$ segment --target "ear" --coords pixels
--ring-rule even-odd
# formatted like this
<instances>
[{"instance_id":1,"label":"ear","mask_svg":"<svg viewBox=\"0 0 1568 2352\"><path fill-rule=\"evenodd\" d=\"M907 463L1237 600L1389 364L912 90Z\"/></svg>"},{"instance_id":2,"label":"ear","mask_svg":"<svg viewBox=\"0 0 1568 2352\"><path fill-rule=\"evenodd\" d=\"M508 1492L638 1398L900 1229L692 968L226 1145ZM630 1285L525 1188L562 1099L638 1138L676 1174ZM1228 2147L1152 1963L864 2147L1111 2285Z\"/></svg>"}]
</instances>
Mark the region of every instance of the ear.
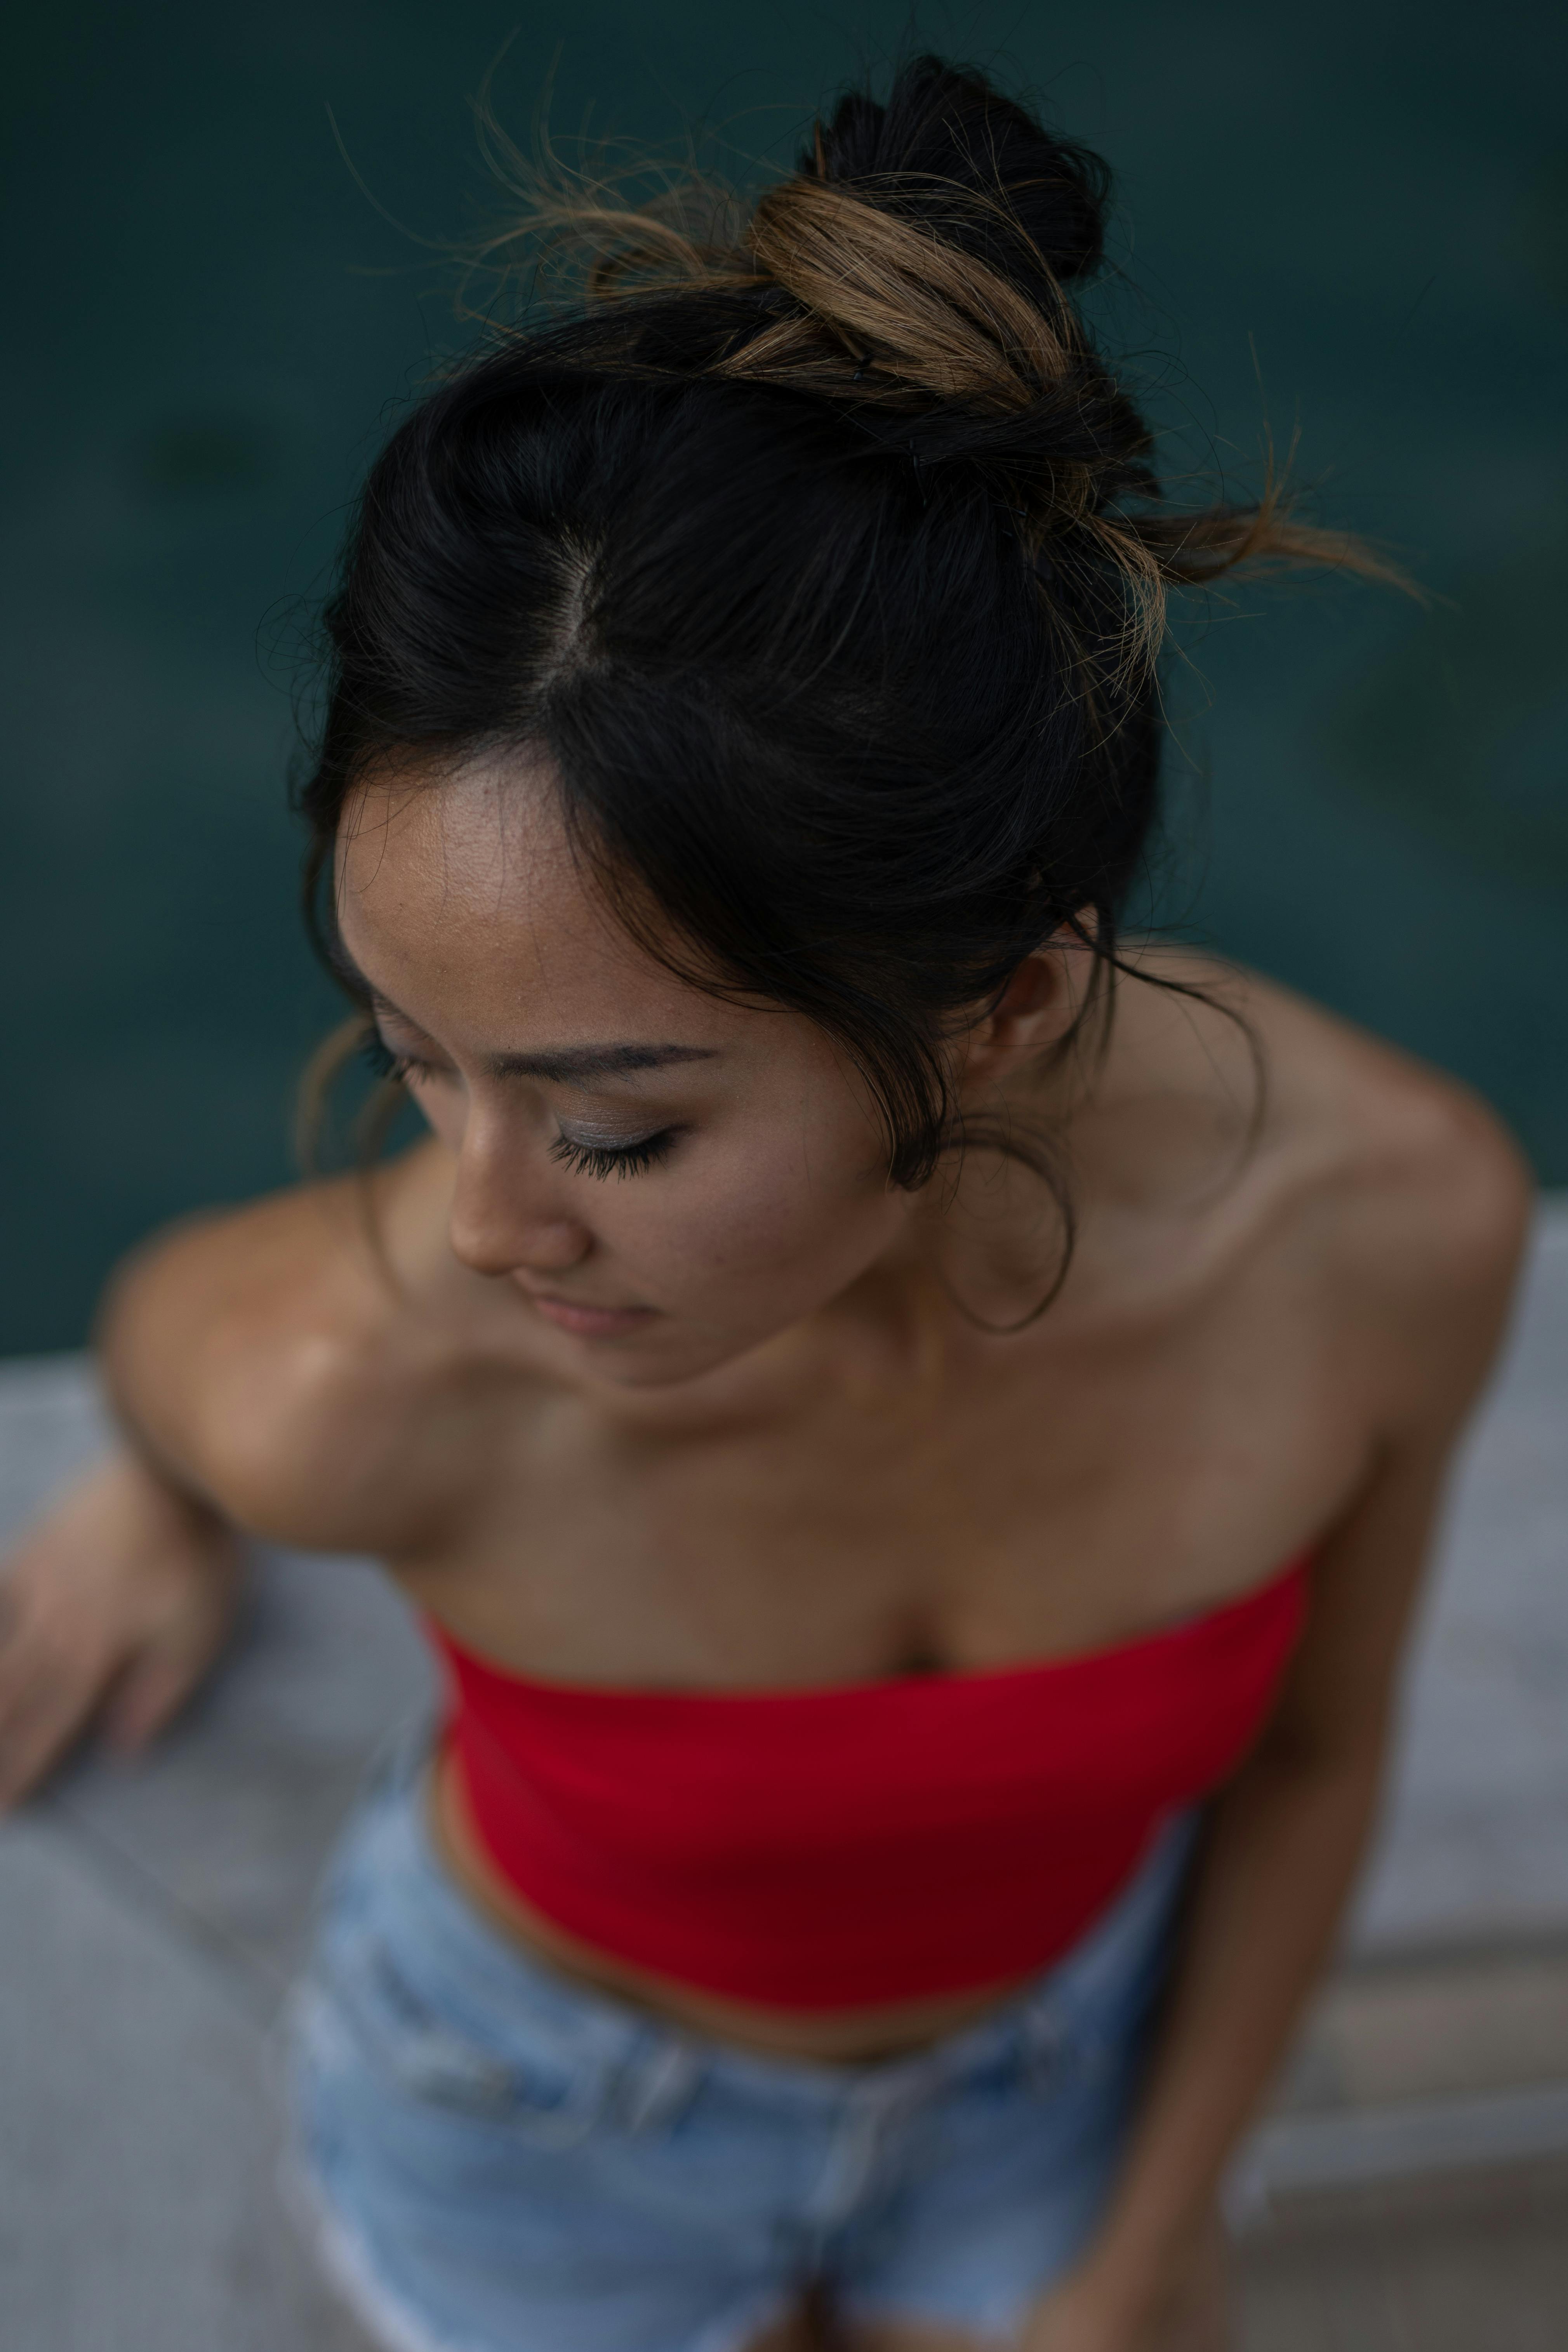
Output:
<instances>
[{"instance_id":1,"label":"ear","mask_svg":"<svg viewBox=\"0 0 1568 2352\"><path fill-rule=\"evenodd\" d=\"M965 1042L963 1067L964 1081L998 1081L1008 1074L1019 1059L1037 1054L1064 1036L1082 1008L1082 950L1069 936L1065 945L1048 944L1032 952L1017 967L994 1009L975 1023Z\"/></svg>"}]
</instances>

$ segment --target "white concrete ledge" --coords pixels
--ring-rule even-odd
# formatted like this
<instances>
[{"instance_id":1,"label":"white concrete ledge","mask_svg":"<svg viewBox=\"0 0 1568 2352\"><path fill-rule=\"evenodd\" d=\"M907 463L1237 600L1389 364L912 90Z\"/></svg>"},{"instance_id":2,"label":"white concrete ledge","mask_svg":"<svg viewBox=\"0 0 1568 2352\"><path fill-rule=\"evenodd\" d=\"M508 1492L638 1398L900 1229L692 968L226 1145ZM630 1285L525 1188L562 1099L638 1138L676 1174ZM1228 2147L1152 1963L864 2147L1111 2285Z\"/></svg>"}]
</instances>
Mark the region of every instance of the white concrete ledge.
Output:
<instances>
[{"instance_id":1,"label":"white concrete ledge","mask_svg":"<svg viewBox=\"0 0 1568 2352\"><path fill-rule=\"evenodd\" d=\"M1230 2178L1225 2203L1232 2227L1245 2232L1289 2197L1419 2179L1436 2174L1476 2171L1568 2155L1568 2083L1451 2101L1429 2101L1274 2118L1256 2130Z\"/></svg>"}]
</instances>

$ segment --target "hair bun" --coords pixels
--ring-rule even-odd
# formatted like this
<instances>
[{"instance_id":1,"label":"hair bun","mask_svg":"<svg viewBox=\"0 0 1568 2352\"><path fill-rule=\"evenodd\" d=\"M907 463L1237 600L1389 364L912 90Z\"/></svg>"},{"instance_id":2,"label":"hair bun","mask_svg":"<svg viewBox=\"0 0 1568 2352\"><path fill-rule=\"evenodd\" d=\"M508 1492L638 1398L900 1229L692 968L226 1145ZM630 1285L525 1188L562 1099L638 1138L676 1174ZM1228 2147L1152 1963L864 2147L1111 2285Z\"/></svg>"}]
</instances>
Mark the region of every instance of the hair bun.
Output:
<instances>
[{"instance_id":1,"label":"hair bun","mask_svg":"<svg viewBox=\"0 0 1568 2352\"><path fill-rule=\"evenodd\" d=\"M1207 582L1242 561L1339 562L1369 576L1398 576L1355 542L1294 522L1273 479L1258 504L1163 511L1147 422L1086 329L1073 288L1102 263L1111 173L1097 154L1050 131L978 72L924 53L900 69L885 101L851 89L817 125L794 172L763 190L749 217L733 192L694 178L647 205L626 205L606 182L538 194L522 223L487 249L581 256L586 305L530 345L528 366L579 381L734 384L807 397L853 422L847 448L887 456L924 508L939 470L959 499L977 490L1054 612L1083 607L1069 630L1102 647L1089 667L1120 681L1147 671L1161 640L1168 584Z\"/></svg>"},{"instance_id":2,"label":"hair bun","mask_svg":"<svg viewBox=\"0 0 1568 2352\"><path fill-rule=\"evenodd\" d=\"M1010 503L1045 530L1083 519L1111 496L1152 487L1143 465L1148 434L1093 351L1063 279L1084 276L1101 257L1108 173L1096 157L1056 139L977 76L924 56L901 71L885 105L858 92L844 97L792 174L763 192L743 236L762 296L752 333L729 341L713 372L851 402L918 464L958 458L987 467Z\"/></svg>"},{"instance_id":3,"label":"hair bun","mask_svg":"<svg viewBox=\"0 0 1568 2352\"><path fill-rule=\"evenodd\" d=\"M799 171L852 189L868 202L932 228L1040 299L1040 260L1058 282L1092 273L1102 260L1110 173L1098 155L1053 135L979 75L924 54L900 71L884 104L858 90L846 95L799 160Z\"/></svg>"},{"instance_id":4,"label":"hair bun","mask_svg":"<svg viewBox=\"0 0 1568 2352\"><path fill-rule=\"evenodd\" d=\"M978 76L922 56L901 71L885 104L851 91L816 131L795 173L763 192L743 236L758 278L787 300L761 315L758 332L723 354L718 372L907 412L942 407L993 418L1046 408L1041 425L1105 408L1114 393L1090 350L1063 281L1082 277L1100 261L1109 173L1099 159L1054 137ZM1053 503L1080 509L1090 494L1083 469L1142 454L1145 437L1131 410L1054 447L1069 472L1052 482Z\"/></svg>"}]
</instances>

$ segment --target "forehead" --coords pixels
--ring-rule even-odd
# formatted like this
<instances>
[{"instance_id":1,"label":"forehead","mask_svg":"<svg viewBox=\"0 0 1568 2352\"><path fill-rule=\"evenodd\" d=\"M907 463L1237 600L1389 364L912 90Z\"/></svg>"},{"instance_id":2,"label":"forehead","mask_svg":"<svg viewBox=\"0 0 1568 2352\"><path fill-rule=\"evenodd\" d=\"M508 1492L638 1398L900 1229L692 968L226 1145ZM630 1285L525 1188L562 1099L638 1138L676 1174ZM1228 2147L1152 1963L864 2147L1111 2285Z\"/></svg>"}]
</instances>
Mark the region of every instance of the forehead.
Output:
<instances>
[{"instance_id":1,"label":"forehead","mask_svg":"<svg viewBox=\"0 0 1568 2352\"><path fill-rule=\"evenodd\" d=\"M602 955L639 953L573 851L548 770L537 764L474 761L455 769L419 769L412 764L361 786L345 800L336 844L336 906L344 937L449 951L481 935L488 953L501 948L539 958L579 940Z\"/></svg>"},{"instance_id":2,"label":"forehead","mask_svg":"<svg viewBox=\"0 0 1568 2352\"><path fill-rule=\"evenodd\" d=\"M339 905L354 918L375 924L404 916L415 920L437 900L480 919L514 919L523 912L587 913L587 892L576 868L549 771L541 761L473 760L451 768L405 760L355 788L345 798L335 846Z\"/></svg>"},{"instance_id":3,"label":"forehead","mask_svg":"<svg viewBox=\"0 0 1568 2352\"><path fill-rule=\"evenodd\" d=\"M422 1004L457 992L475 1003L625 995L635 987L663 1005L678 999L689 1008L705 1001L631 940L572 850L547 767L512 759L422 771L410 762L360 787L346 800L338 835L334 883L338 926L349 954L378 991L419 1019Z\"/></svg>"}]
</instances>

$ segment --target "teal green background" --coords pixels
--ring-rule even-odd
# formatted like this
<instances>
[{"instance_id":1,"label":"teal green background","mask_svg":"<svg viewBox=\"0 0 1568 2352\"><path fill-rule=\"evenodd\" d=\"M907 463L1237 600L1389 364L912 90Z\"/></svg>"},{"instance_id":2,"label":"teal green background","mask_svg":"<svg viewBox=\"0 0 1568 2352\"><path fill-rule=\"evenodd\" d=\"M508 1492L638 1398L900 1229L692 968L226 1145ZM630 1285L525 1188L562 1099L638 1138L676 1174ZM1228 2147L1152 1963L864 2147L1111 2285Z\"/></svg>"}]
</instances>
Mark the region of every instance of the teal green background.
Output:
<instances>
[{"instance_id":1,"label":"teal green background","mask_svg":"<svg viewBox=\"0 0 1568 2352\"><path fill-rule=\"evenodd\" d=\"M1440 599L1428 609L1340 582L1241 593L1215 612L1173 678L1181 850L1165 870L1165 905L1179 922L1465 1075L1515 1123L1547 1181L1568 1181L1568 19L1560 8L1098 4L908 10L884 5L382 5L79 6L12 14L6 45L3 520L5 1098L0 1351L75 1343L111 1257L158 1219L288 1179L288 1102L300 1059L334 1005L302 948L293 902L297 847L283 802L302 603L321 590L354 483L400 402L463 336L440 256L413 239L468 236L494 207L468 104L499 52L496 104L526 143L551 74L552 127L667 142L698 117L736 169L787 153L821 99L909 37L998 64L1119 169L1118 249L1141 293L1112 307L1182 467L1216 457L1237 483L1256 482L1265 418L1321 514L1391 541Z\"/></svg>"}]
</instances>

